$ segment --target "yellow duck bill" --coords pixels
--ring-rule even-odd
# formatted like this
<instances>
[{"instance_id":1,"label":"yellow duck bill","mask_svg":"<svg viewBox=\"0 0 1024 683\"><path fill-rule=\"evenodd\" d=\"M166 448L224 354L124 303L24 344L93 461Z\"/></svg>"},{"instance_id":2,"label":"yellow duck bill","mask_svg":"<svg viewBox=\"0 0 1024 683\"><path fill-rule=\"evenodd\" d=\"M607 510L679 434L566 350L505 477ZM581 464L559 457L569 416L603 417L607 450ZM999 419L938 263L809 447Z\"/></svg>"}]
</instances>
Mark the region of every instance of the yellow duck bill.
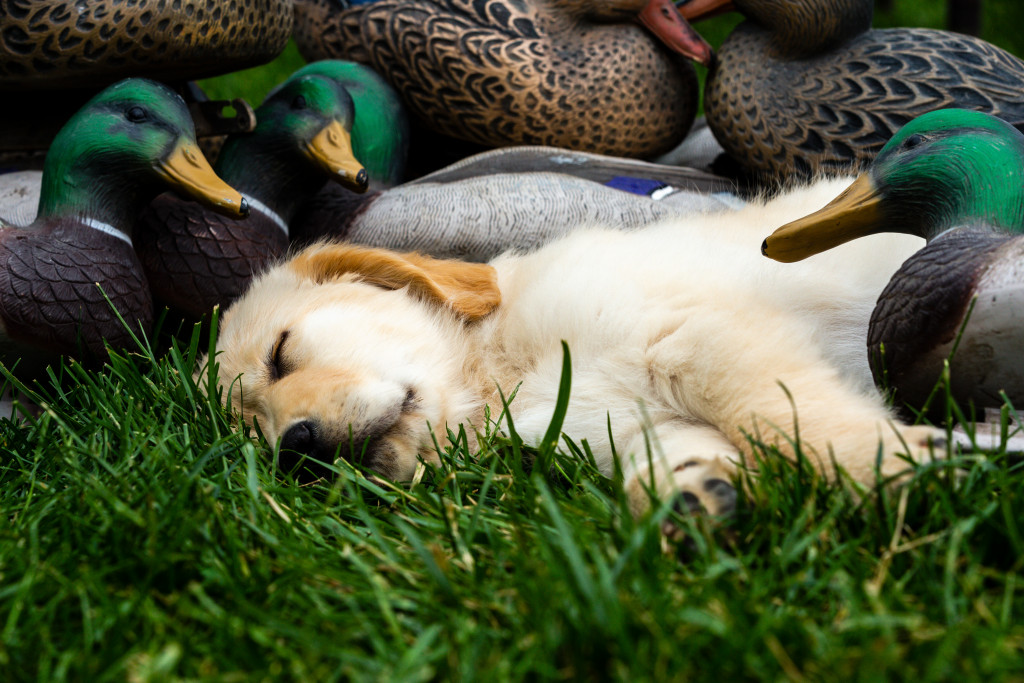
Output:
<instances>
[{"instance_id":1,"label":"yellow duck bill","mask_svg":"<svg viewBox=\"0 0 1024 683\"><path fill-rule=\"evenodd\" d=\"M241 194L216 175L206 158L194 143L182 142L177 145L167 157L159 162L158 170L168 183L191 198L222 214L235 218L241 218L248 215L248 208Z\"/></svg>"},{"instance_id":2,"label":"yellow duck bill","mask_svg":"<svg viewBox=\"0 0 1024 683\"><path fill-rule=\"evenodd\" d=\"M306 146L306 155L326 171L337 182L348 189L361 193L366 191L369 182L368 175L364 167L356 158L352 148L350 135L341 124L335 121L323 128Z\"/></svg>"},{"instance_id":3,"label":"yellow duck bill","mask_svg":"<svg viewBox=\"0 0 1024 683\"><path fill-rule=\"evenodd\" d=\"M858 177L848 188L822 209L809 215L780 227L764 240L761 249L763 255L774 260L787 263L799 261L852 240L882 231L882 197L870 175L865 174Z\"/></svg>"}]
</instances>

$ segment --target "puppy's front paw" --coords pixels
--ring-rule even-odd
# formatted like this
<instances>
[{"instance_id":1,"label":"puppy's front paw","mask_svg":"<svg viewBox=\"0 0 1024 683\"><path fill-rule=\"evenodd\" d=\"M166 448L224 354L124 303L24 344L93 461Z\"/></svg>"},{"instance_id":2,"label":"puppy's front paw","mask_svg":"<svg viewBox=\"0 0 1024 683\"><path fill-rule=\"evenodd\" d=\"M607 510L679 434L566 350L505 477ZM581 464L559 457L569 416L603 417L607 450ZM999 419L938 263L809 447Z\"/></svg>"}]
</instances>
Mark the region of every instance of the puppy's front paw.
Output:
<instances>
[{"instance_id":1,"label":"puppy's front paw","mask_svg":"<svg viewBox=\"0 0 1024 683\"><path fill-rule=\"evenodd\" d=\"M700 460L691 460L677 467L673 474L674 494L672 500L672 513L661 522L661 530L666 540L677 546L681 550L692 552L697 549L690 535L690 525L683 521L689 518L701 525L711 522L716 524L732 518L736 510L737 491L725 473L712 462Z\"/></svg>"}]
</instances>

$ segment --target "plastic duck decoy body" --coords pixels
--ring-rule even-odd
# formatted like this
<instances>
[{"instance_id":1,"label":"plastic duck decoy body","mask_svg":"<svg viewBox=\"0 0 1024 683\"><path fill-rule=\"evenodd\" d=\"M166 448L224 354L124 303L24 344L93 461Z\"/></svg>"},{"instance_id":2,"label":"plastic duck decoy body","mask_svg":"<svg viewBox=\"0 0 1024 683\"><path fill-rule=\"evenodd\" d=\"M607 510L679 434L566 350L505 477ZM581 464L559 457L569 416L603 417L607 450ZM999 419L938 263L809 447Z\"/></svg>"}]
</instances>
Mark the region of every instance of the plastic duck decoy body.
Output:
<instances>
[{"instance_id":1,"label":"plastic duck decoy body","mask_svg":"<svg viewBox=\"0 0 1024 683\"><path fill-rule=\"evenodd\" d=\"M296 74L272 92L256 112L258 122L254 132L229 136L217 160L216 171L245 196L251 212L245 221L220 216L200 206L169 195L159 197L144 214L137 248L157 300L193 317L201 317L217 305L227 305L243 291L254 274L286 252L289 241L289 225L301 206L331 179L358 193L367 190L367 173L353 155L351 132L354 116L353 103L344 86L336 80L308 72Z\"/></svg>"},{"instance_id":2,"label":"plastic duck decoy body","mask_svg":"<svg viewBox=\"0 0 1024 683\"><path fill-rule=\"evenodd\" d=\"M796 261L858 237L879 232L904 232L924 237L928 243L902 265L880 296L871 319L868 336L869 359L877 382L893 387L899 400L917 408L924 406L950 355L950 384L955 398L982 406L999 407L1003 390L1017 404L1024 400L1024 327L1020 313L1024 304L1024 135L1005 122L980 112L951 109L924 114L906 126L886 145L868 171L823 210L780 228L765 240L763 252L779 261Z\"/></svg>"},{"instance_id":3,"label":"plastic duck decoy body","mask_svg":"<svg viewBox=\"0 0 1024 683\"><path fill-rule=\"evenodd\" d=\"M726 151L751 173L762 179L783 179L790 176L807 177L820 172L851 172L867 165L901 126L927 111L952 107L972 109L993 114L1019 127L1024 126L1024 62L983 40L952 32L919 28L871 29L873 0L688 0L679 10L692 21L735 8L746 17L719 49L705 88L705 113L709 125Z\"/></svg>"},{"instance_id":4,"label":"plastic duck decoy body","mask_svg":"<svg viewBox=\"0 0 1024 683\"><path fill-rule=\"evenodd\" d=\"M196 146L192 124L183 100L163 85L142 79L128 79L107 88L91 100L61 130L48 153L43 174L38 215L29 226L0 228L0 344L10 365L20 356L45 358L58 353L81 353L86 357L103 355L105 343L117 347L130 344L132 333L147 332L152 320L151 294L132 244L133 226L139 213L162 189L173 188L233 216L245 212L242 196L217 177Z\"/></svg>"}]
</instances>

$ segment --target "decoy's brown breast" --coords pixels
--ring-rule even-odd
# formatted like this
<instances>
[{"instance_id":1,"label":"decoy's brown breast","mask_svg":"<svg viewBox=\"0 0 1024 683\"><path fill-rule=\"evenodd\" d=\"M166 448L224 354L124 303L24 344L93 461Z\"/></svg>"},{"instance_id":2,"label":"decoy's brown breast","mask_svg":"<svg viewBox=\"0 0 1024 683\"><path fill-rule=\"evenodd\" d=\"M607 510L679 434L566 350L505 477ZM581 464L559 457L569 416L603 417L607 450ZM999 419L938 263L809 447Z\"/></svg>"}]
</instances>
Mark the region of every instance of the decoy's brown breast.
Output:
<instances>
[{"instance_id":1,"label":"decoy's brown breast","mask_svg":"<svg viewBox=\"0 0 1024 683\"><path fill-rule=\"evenodd\" d=\"M120 0L5 0L0 9L0 89L26 89L63 87L98 88L121 79L142 74L153 78L182 81L229 72L269 61L284 49L292 28L292 0L181 0L124 2Z\"/></svg>"},{"instance_id":2,"label":"decoy's brown breast","mask_svg":"<svg viewBox=\"0 0 1024 683\"><path fill-rule=\"evenodd\" d=\"M901 126L920 114L940 108L955 107L986 111L1024 129L1024 62L982 40L950 32L921 29L896 29L868 31L830 53L802 60L786 61L771 57L775 53L768 33L747 21L734 31L719 52L719 61L707 84L705 107L708 123L726 151L748 169L767 177L805 176L819 172L847 172L866 165Z\"/></svg>"},{"instance_id":3,"label":"decoy's brown breast","mask_svg":"<svg viewBox=\"0 0 1024 683\"><path fill-rule=\"evenodd\" d=\"M439 133L489 146L524 144L551 145L621 156L649 157L670 149L682 139L694 119L698 95L695 72L688 62L671 54L641 27L630 24L580 26L553 39L543 32L544 23L530 4L494 0L425 2L384 0L338 12L330 0L300 0L296 5L296 41L306 59L345 58L368 64L383 74L400 93L412 112Z\"/></svg>"},{"instance_id":4,"label":"decoy's brown breast","mask_svg":"<svg viewBox=\"0 0 1024 683\"><path fill-rule=\"evenodd\" d=\"M74 241L63 241L39 234L24 234L16 237L7 231L0 245L0 312L8 335L17 342L60 353L72 353L82 359L81 351L100 357L105 356L104 341L116 348L129 348L134 344L129 329L136 334L149 330L153 320L151 296L135 252L128 243L95 230L78 227ZM128 324L128 328L116 317L115 308Z\"/></svg>"},{"instance_id":5,"label":"decoy's brown breast","mask_svg":"<svg viewBox=\"0 0 1024 683\"><path fill-rule=\"evenodd\" d=\"M156 301L195 318L208 314L215 305L227 306L245 290L254 275L286 252L289 238L277 225L260 213L253 211L248 218L236 221L205 210L196 204L165 193L153 201L144 213L135 231L135 244Z\"/></svg>"},{"instance_id":6,"label":"decoy's brown breast","mask_svg":"<svg viewBox=\"0 0 1024 683\"><path fill-rule=\"evenodd\" d=\"M940 377L948 350L960 332L979 281L993 257L1010 237L984 230L958 229L930 242L901 266L880 295L870 321L868 335L868 357L876 384L893 388L899 401L921 406Z\"/></svg>"}]
</instances>

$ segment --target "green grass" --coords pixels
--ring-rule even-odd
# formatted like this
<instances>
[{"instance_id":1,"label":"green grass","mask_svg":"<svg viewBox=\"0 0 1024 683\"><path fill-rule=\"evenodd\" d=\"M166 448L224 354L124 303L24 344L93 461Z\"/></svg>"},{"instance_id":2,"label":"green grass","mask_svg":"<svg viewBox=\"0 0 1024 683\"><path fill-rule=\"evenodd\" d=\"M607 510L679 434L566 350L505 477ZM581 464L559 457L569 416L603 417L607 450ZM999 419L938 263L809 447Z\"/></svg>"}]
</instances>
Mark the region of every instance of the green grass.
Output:
<instances>
[{"instance_id":1,"label":"green grass","mask_svg":"<svg viewBox=\"0 0 1024 683\"><path fill-rule=\"evenodd\" d=\"M912 483L897 492L854 497L843 487L827 486L806 471L766 458L729 526L691 528L696 542L682 560L662 550L658 525L669 512L664 506L637 522L626 512L618 483L601 477L588 463L586 444L562 440L551 467L526 473L516 437L490 434L479 453L453 447L412 486L377 483L344 466L333 484L300 486L273 471L271 461L234 421L191 378L201 339L197 331L189 344L158 356L148 351L114 356L102 373L67 365L37 392L44 412L24 423L0 421L0 674L4 681L289 680L681 680L806 679L851 680L1019 680L1024 673L1024 607L1017 578L1024 560L1022 467L1003 455L963 460L959 482L942 466L922 466Z\"/></svg>"}]
</instances>

